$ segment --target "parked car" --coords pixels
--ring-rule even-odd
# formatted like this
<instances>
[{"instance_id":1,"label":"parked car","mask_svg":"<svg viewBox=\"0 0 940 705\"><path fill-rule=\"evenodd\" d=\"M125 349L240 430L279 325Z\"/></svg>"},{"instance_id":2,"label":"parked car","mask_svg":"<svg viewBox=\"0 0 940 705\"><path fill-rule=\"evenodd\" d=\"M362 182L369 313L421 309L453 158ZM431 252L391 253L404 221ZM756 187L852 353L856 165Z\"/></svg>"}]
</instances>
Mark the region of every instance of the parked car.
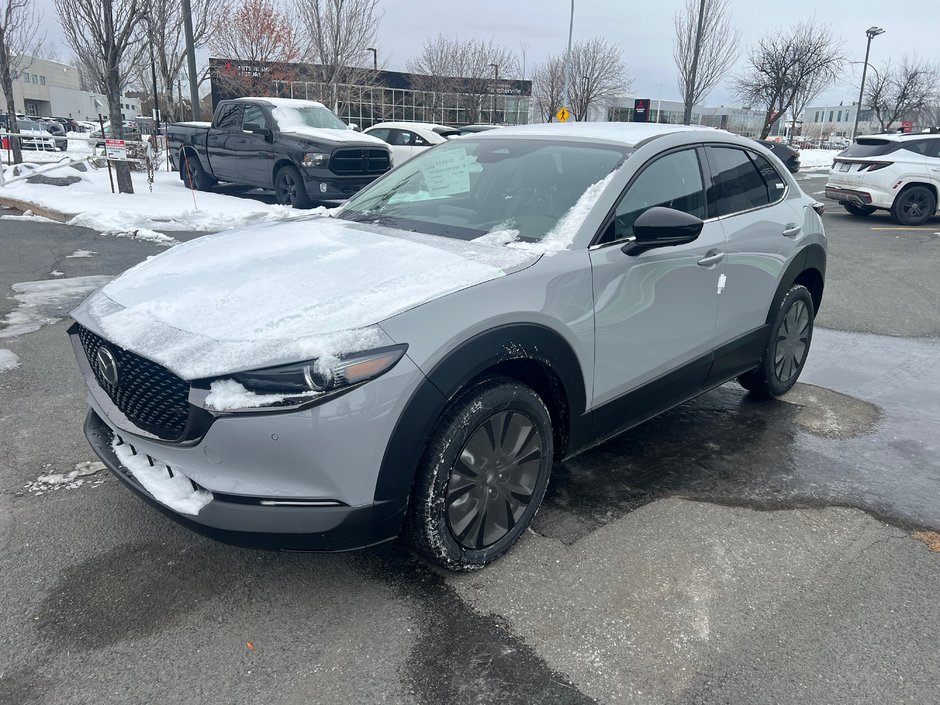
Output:
<instances>
[{"instance_id":1,"label":"parked car","mask_svg":"<svg viewBox=\"0 0 940 705\"><path fill-rule=\"evenodd\" d=\"M457 129L442 125L427 123L393 122L382 122L369 128L363 133L377 138L391 145L393 164L398 165L429 148L461 134Z\"/></svg>"},{"instance_id":2,"label":"parked car","mask_svg":"<svg viewBox=\"0 0 940 705\"><path fill-rule=\"evenodd\" d=\"M101 148L105 146L105 139L110 139L112 136L112 128L110 122L105 122L103 135L100 127L90 133L89 138L97 138L97 141L93 143L94 148ZM122 125L122 139L134 141L140 140L141 136L140 132L135 125L130 126Z\"/></svg>"},{"instance_id":3,"label":"parked car","mask_svg":"<svg viewBox=\"0 0 940 705\"><path fill-rule=\"evenodd\" d=\"M75 119L68 117L52 117L55 121L62 125L66 132L80 132L82 131L79 124Z\"/></svg>"},{"instance_id":4,"label":"parked car","mask_svg":"<svg viewBox=\"0 0 940 705\"><path fill-rule=\"evenodd\" d=\"M458 131L460 135L473 134L488 131L500 127L496 125L477 125L467 125L454 128Z\"/></svg>"},{"instance_id":5,"label":"parked car","mask_svg":"<svg viewBox=\"0 0 940 705\"><path fill-rule=\"evenodd\" d=\"M21 117L16 120L19 133L23 135L20 139L21 148L25 150L48 151L56 151L56 143L54 139L41 123L25 118Z\"/></svg>"},{"instance_id":6,"label":"parked car","mask_svg":"<svg viewBox=\"0 0 940 705\"><path fill-rule=\"evenodd\" d=\"M54 141L55 147L61 151L66 151L68 148L68 140L66 136L66 131L62 124L53 120L49 120L43 124L44 129L55 137Z\"/></svg>"},{"instance_id":7,"label":"parked car","mask_svg":"<svg viewBox=\"0 0 940 705\"><path fill-rule=\"evenodd\" d=\"M921 225L937 213L940 184L940 134L902 134L892 133L857 138L854 143L835 157L825 189L826 197L838 201L849 213L859 216L868 216L880 209L889 211L896 222L903 225Z\"/></svg>"},{"instance_id":8,"label":"parked car","mask_svg":"<svg viewBox=\"0 0 940 705\"><path fill-rule=\"evenodd\" d=\"M792 173L798 173L800 168L800 155L799 150L785 144L778 142L763 140L755 140L764 146L772 152L786 167Z\"/></svg>"},{"instance_id":9,"label":"parked car","mask_svg":"<svg viewBox=\"0 0 940 705\"><path fill-rule=\"evenodd\" d=\"M575 123L508 128L448 142L415 157L361 191L332 216L206 236L153 257L114 280L72 312L70 336L90 393L85 432L94 450L122 483L179 523L227 542L303 550L346 550L389 540L406 527L420 553L452 570L484 566L508 550L526 529L542 501L554 463L735 377L755 395L778 396L793 387L806 360L824 285L827 251L820 208L764 148L727 132L670 125Z\"/></svg>"},{"instance_id":10,"label":"parked car","mask_svg":"<svg viewBox=\"0 0 940 705\"><path fill-rule=\"evenodd\" d=\"M274 190L277 203L307 208L312 202L348 198L388 170L391 164L390 150L381 140L354 132L322 104L312 101L274 98L242 98L219 102L212 123L171 123L167 129L168 146L173 164L183 180L193 188L207 191L220 181L250 185Z\"/></svg>"}]
</instances>

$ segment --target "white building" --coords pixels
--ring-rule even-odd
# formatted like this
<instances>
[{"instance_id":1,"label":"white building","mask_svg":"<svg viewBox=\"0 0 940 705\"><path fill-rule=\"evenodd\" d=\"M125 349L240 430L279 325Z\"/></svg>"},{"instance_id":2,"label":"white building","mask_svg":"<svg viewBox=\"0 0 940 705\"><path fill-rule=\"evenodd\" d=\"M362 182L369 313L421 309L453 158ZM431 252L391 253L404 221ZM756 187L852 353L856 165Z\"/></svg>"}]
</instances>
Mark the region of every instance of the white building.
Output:
<instances>
[{"instance_id":1,"label":"white building","mask_svg":"<svg viewBox=\"0 0 940 705\"><path fill-rule=\"evenodd\" d=\"M806 108L803 114L801 136L806 138L828 140L835 137L851 137L857 109L857 102L852 102L847 105L840 103L839 105L813 106ZM863 106L861 111L858 128L858 135L874 134L880 131L878 122L874 122L874 117L871 109Z\"/></svg>"},{"instance_id":2,"label":"white building","mask_svg":"<svg viewBox=\"0 0 940 705\"><path fill-rule=\"evenodd\" d=\"M102 94L83 91L76 66L40 58L23 56L19 73L13 77L14 104L17 112L32 116L69 117L80 120L95 120L100 112L107 116L107 101ZM121 112L127 121L137 117L140 111L140 99L121 96ZM5 111L5 96L0 108ZM96 106L96 99L103 107Z\"/></svg>"}]
</instances>

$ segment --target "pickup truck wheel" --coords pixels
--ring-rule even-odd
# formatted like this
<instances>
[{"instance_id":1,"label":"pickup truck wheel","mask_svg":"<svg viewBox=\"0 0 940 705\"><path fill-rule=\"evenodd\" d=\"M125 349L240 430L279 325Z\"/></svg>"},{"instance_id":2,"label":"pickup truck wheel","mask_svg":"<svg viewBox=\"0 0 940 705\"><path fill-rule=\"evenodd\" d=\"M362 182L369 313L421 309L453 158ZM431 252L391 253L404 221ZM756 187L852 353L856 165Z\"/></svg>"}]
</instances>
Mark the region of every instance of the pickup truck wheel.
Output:
<instances>
[{"instance_id":1,"label":"pickup truck wheel","mask_svg":"<svg viewBox=\"0 0 940 705\"><path fill-rule=\"evenodd\" d=\"M193 155L181 155L181 171L183 171L184 181L187 187L193 190L208 191L217 183L213 178L206 173L197 157Z\"/></svg>"},{"instance_id":2,"label":"pickup truck wheel","mask_svg":"<svg viewBox=\"0 0 940 705\"><path fill-rule=\"evenodd\" d=\"M285 166L277 171L275 178L275 195L277 204L289 205L295 208L307 208L311 206L311 201L308 195L300 173L294 166Z\"/></svg>"}]
</instances>

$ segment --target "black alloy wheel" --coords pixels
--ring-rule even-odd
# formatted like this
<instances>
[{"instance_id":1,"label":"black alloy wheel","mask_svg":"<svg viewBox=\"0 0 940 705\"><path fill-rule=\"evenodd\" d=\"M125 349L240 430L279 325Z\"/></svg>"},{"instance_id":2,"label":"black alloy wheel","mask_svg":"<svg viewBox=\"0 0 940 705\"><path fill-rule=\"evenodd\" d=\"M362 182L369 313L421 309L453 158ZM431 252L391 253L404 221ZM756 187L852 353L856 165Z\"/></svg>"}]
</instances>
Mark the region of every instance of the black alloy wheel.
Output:
<instances>
[{"instance_id":1,"label":"black alloy wheel","mask_svg":"<svg viewBox=\"0 0 940 705\"><path fill-rule=\"evenodd\" d=\"M410 513L410 533L416 550L432 562L452 570L480 568L499 557L515 543L532 521L543 499L553 463L553 436L551 416L543 400L528 386L507 378L493 378L476 384L456 397L438 421L417 472Z\"/></svg>"},{"instance_id":2,"label":"black alloy wheel","mask_svg":"<svg viewBox=\"0 0 940 705\"><path fill-rule=\"evenodd\" d=\"M744 388L758 396L771 397L783 395L794 386L805 364L811 343L814 325L815 311L812 296L804 286L795 283L789 290L781 302L771 326L771 333L758 367L739 376L738 381Z\"/></svg>"},{"instance_id":3,"label":"black alloy wheel","mask_svg":"<svg viewBox=\"0 0 940 705\"><path fill-rule=\"evenodd\" d=\"M846 202L841 203L847 212L855 216L867 216L873 214L877 209L871 206L866 206Z\"/></svg>"},{"instance_id":4,"label":"black alloy wheel","mask_svg":"<svg viewBox=\"0 0 940 705\"><path fill-rule=\"evenodd\" d=\"M307 208L312 204L300 173L294 166L285 166L278 170L275 180L275 199L278 204L291 206L295 208Z\"/></svg>"},{"instance_id":5,"label":"black alloy wheel","mask_svg":"<svg viewBox=\"0 0 940 705\"><path fill-rule=\"evenodd\" d=\"M928 188L924 186L912 186L902 191L895 200L891 210L892 215L898 224L916 226L925 223L936 211L937 202L934 193Z\"/></svg>"}]
</instances>

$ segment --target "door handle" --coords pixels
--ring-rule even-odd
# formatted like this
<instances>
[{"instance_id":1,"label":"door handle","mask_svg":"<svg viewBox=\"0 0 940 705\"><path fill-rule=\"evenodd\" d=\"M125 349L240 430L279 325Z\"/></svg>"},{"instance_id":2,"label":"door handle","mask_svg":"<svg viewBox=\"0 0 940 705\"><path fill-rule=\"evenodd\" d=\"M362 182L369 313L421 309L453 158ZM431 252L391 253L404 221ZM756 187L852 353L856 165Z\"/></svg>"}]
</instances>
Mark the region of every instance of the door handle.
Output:
<instances>
[{"instance_id":1,"label":"door handle","mask_svg":"<svg viewBox=\"0 0 940 705\"><path fill-rule=\"evenodd\" d=\"M801 226L796 224L788 224L781 234L787 237L792 237L798 235L801 231Z\"/></svg>"},{"instance_id":2,"label":"door handle","mask_svg":"<svg viewBox=\"0 0 940 705\"><path fill-rule=\"evenodd\" d=\"M697 261L697 265L706 267L717 264L723 260L725 256L725 252L717 252L713 250L706 253L705 257Z\"/></svg>"}]
</instances>

